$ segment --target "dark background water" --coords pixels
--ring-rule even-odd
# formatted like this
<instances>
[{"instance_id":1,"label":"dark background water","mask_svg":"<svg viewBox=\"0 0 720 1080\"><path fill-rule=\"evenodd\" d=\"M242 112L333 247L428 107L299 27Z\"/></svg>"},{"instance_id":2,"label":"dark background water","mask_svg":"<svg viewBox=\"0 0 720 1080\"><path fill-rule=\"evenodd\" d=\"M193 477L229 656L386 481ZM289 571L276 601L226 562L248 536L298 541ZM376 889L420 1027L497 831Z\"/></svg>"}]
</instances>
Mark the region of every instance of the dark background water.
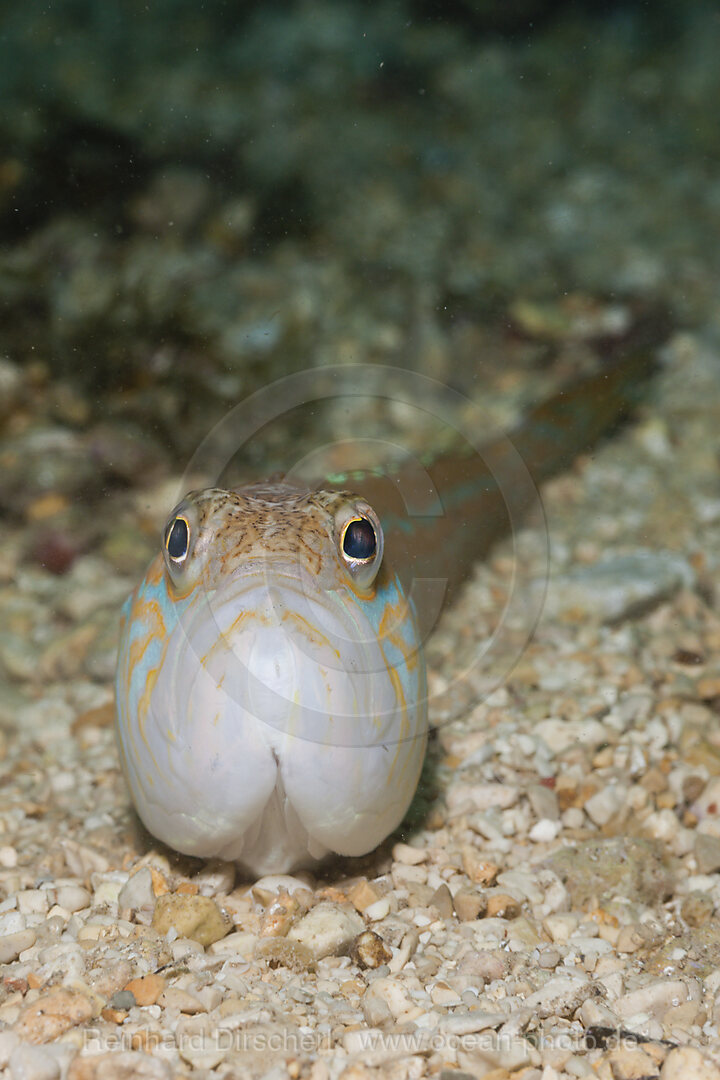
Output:
<instances>
[{"instance_id":1,"label":"dark background water","mask_svg":"<svg viewBox=\"0 0 720 1080\"><path fill-rule=\"evenodd\" d=\"M686 202L685 253L700 239L695 225L709 199L700 188L718 153L716 65L709 62L720 33L714 4L562 3L333 3L43 3L6 5L0 23L3 163L0 172L0 238L7 250L68 215L91 223L82 254L62 251L33 280L34 304L54 325L58 354L69 342L80 350L92 320L108 318L114 334L148 328L155 339L176 331L213 348L219 336L227 364L258 347L251 331L229 326L238 298L216 278L244 263L263 264L282 244L315 258L334 258L376 293L397 273L411 280L420 305L492 307L520 289L550 293L577 286L608 290L662 284L662 269L638 266L643 255L683 247L669 197ZM131 284L111 269L137 237L155 241L159 264L153 274L138 255L138 277L152 274L163 297L147 296L144 312ZM94 301L63 289L63 254L69 275L80 258L90 275L101 272ZM593 250L626 235L615 276ZM184 251L189 264L171 271L161 253ZM6 286L3 298L12 310L17 294Z\"/></svg>"},{"instance_id":2,"label":"dark background water","mask_svg":"<svg viewBox=\"0 0 720 1080\"><path fill-rule=\"evenodd\" d=\"M295 370L351 361L394 365L425 373L462 390L503 423L506 398L514 409L536 399L549 364L566 376L583 365L583 344L641 301L664 304L678 325L716 319L719 265L720 19L714 3L468 3L189 3L27 2L0 10L0 353L6 357L0 433L9 443L10 472L0 484L0 506L31 502L37 492L145 480L156 469L181 469L210 427L241 397ZM348 428L347 414L288 422L255 456L258 467L284 461L286 439L311 424L327 424L330 434ZM403 426L402 417L369 406L352 421L363 433ZM47 454L63 459L57 442L79 440L62 480L42 480ZM33 460L32 440L40 440L38 472L11 464Z\"/></svg>"}]
</instances>

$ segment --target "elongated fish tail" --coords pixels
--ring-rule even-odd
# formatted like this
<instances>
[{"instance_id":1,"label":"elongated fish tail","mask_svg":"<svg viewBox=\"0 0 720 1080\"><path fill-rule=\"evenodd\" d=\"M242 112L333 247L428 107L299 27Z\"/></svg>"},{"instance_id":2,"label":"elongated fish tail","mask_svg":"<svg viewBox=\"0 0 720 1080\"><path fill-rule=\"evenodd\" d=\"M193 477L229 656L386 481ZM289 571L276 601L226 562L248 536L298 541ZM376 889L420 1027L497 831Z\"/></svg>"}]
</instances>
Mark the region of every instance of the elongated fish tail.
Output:
<instances>
[{"instance_id":1,"label":"elongated fish tail","mask_svg":"<svg viewBox=\"0 0 720 1080\"><path fill-rule=\"evenodd\" d=\"M647 395L647 383L658 368L657 350L647 345L638 346L631 342L618 351L617 355L594 374L581 378L560 390L557 394L529 410L518 427L508 435L536 482L540 483L569 467L576 458L591 451L601 439L610 435L623 423L630 418Z\"/></svg>"},{"instance_id":2,"label":"elongated fish tail","mask_svg":"<svg viewBox=\"0 0 720 1080\"><path fill-rule=\"evenodd\" d=\"M530 409L514 430L485 444L477 455L469 455L467 449L441 455L428 467L428 475L443 504L443 515L432 517L417 516L404 522L402 528L388 528L391 535L385 548L406 578L437 576L439 566L447 582L447 600L464 583L476 561L485 556L492 545L538 505L537 488L548 479L571 466L578 457L590 453L600 440L610 435L636 412L638 405L647 397L648 385L658 366L657 349L668 336L672 324L665 311L649 311L636 317L625 337L594 342L601 359L599 369L570 383L553 396ZM371 501L383 507L383 488L374 481ZM400 476L404 490L415 494L410 473ZM395 525L395 508L389 507L388 525ZM420 610L421 624L431 623Z\"/></svg>"}]
</instances>

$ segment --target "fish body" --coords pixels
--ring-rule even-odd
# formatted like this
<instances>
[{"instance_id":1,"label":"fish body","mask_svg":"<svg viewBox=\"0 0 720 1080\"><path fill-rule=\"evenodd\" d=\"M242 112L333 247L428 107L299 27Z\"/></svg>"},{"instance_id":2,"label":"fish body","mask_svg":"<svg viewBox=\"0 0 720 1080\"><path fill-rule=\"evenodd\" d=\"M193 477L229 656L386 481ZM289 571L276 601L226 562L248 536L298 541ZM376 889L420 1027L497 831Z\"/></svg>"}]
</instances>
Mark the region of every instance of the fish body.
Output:
<instances>
[{"instance_id":1,"label":"fish body","mask_svg":"<svg viewBox=\"0 0 720 1080\"><path fill-rule=\"evenodd\" d=\"M528 511L539 482L561 469L630 411L654 361L646 348L621 353L613 362L534 409L512 436L487 445L479 455L448 454L431 463L425 473L409 472L389 484L369 474L356 477L363 496L322 488L307 491L283 482L192 493L170 514L159 553L125 606L116 685L116 725L121 761L134 804L149 832L186 854L240 861L251 875L290 871L333 853L356 856L372 850L401 822L417 785L427 741L427 695L422 645L438 614L437 591L429 612L421 588L412 599L410 582L440 580L444 597L454 593L495 539ZM427 490L440 497L443 513L422 513ZM397 487L417 510L400 520Z\"/></svg>"}]
</instances>

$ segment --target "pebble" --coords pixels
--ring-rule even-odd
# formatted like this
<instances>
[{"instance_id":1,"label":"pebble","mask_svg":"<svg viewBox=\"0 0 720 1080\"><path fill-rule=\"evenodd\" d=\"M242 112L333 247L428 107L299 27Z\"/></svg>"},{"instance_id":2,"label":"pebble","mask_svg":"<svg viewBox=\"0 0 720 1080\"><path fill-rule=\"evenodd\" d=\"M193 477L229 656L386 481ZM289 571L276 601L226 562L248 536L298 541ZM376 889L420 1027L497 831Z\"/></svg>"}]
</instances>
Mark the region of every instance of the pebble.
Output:
<instances>
[{"instance_id":1,"label":"pebble","mask_svg":"<svg viewBox=\"0 0 720 1080\"><path fill-rule=\"evenodd\" d=\"M294 922L300 910L300 904L295 897L288 894L280 894L275 896L273 900L264 910L260 927L260 937L275 936L285 936L291 926Z\"/></svg>"},{"instance_id":2,"label":"pebble","mask_svg":"<svg viewBox=\"0 0 720 1080\"><path fill-rule=\"evenodd\" d=\"M508 894L500 893L490 895L487 899L487 916L489 919L494 918L501 918L510 920L518 918L521 912L521 905L514 897Z\"/></svg>"},{"instance_id":3,"label":"pebble","mask_svg":"<svg viewBox=\"0 0 720 1080\"><path fill-rule=\"evenodd\" d=\"M363 997L363 1010L372 1009L372 1003L379 999L387 1008L389 1012L396 1020L401 1016L408 1020L411 1014L419 1015L420 1010L415 1009L406 989L399 981L388 977L380 977L373 981Z\"/></svg>"},{"instance_id":4,"label":"pebble","mask_svg":"<svg viewBox=\"0 0 720 1080\"><path fill-rule=\"evenodd\" d=\"M653 982L619 997L613 1006L620 1017L627 1019L638 1014L646 1013L658 1019L671 1007L683 1003L688 999L689 993L687 984L683 981L676 979L666 979L659 981Z\"/></svg>"},{"instance_id":5,"label":"pebble","mask_svg":"<svg viewBox=\"0 0 720 1080\"><path fill-rule=\"evenodd\" d=\"M554 840L561 832L562 826L559 821L546 818L542 818L532 827L528 835L531 840L536 843L548 843Z\"/></svg>"},{"instance_id":6,"label":"pebble","mask_svg":"<svg viewBox=\"0 0 720 1080\"><path fill-rule=\"evenodd\" d=\"M431 991L430 996L433 1004L445 1007L454 1007L462 1004L462 998L449 986L443 982L436 982Z\"/></svg>"},{"instance_id":7,"label":"pebble","mask_svg":"<svg viewBox=\"0 0 720 1080\"><path fill-rule=\"evenodd\" d=\"M60 842L68 868L72 874L81 879L85 879L94 873L103 873L108 871L110 865L108 860L104 855L85 844L80 843L71 839L65 838Z\"/></svg>"},{"instance_id":8,"label":"pebble","mask_svg":"<svg viewBox=\"0 0 720 1080\"><path fill-rule=\"evenodd\" d=\"M58 1080L61 1071L59 1061L46 1051L37 1046L18 1046L11 1054L9 1062L10 1073L12 1080Z\"/></svg>"},{"instance_id":9,"label":"pebble","mask_svg":"<svg viewBox=\"0 0 720 1080\"><path fill-rule=\"evenodd\" d=\"M538 964L542 969L553 970L557 966L561 959L561 955L558 949L551 947L547 947L540 950L538 956Z\"/></svg>"},{"instance_id":10,"label":"pebble","mask_svg":"<svg viewBox=\"0 0 720 1080\"><path fill-rule=\"evenodd\" d=\"M110 998L108 1004L112 1009L122 1011L128 1011L137 1004L134 994L129 989L115 991Z\"/></svg>"},{"instance_id":11,"label":"pebble","mask_svg":"<svg viewBox=\"0 0 720 1080\"><path fill-rule=\"evenodd\" d=\"M578 744L592 748L599 746L607 739L607 730L599 721L593 720L578 721L566 720L552 717L538 723L534 729L536 736L541 739L554 754L562 754L571 746Z\"/></svg>"},{"instance_id":12,"label":"pebble","mask_svg":"<svg viewBox=\"0 0 720 1080\"><path fill-rule=\"evenodd\" d=\"M632 924L628 924L620 928L615 947L617 952L621 954L628 954L633 953L649 945L652 940L652 935L646 926Z\"/></svg>"},{"instance_id":13,"label":"pebble","mask_svg":"<svg viewBox=\"0 0 720 1080\"><path fill-rule=\"evenodd\" d=\"M55 891L55 900L58 905L71 913L85 909L90 905L92 897L88 890L78 885L61 885Z\"/></svg>"},{"instance_id":14,"label":"pebble","mask_svg":"<svg viewBox=\"0 0 720 1080\"><path fill-rule=\"evenodd\" d=\"M29 1043L43 1043L57 1038L71 1028L90 1020L93 1015L93 1007L89 998L79 991L61 988L42 993L36 1000L24 1006L15 1025L15 1030L19 1037Z\"/></svg>"},{"instance_id":15,"label":"pebble","mask_svg":"<svg viewBox=\"0 0 720 1080\"><path fill-rule=\"evenodd\" d=\"M292 927L287 935L288 939L305 947L316 960L329 955L337 955L348 950L355 938L365 930L364 921L356 911L328 901L322 901L313 908Z\"/></svg>"},{"instance_id":16,"label":"pebble","mask_svg":"<svg viewBox=\"0 0 720 1080\"><path fill-rule=\"evenodd\" d=\"M652 904L671 895L674 887L674 872L662 843L654 840L622 836L608 839L593 839L559 849L546 859L544 865L556 873L568 891L572 907L582 909L594 899L601 902L620 896L629 901Z\"/></svg>"},{"instance_id":17,"label":"pebble","mask_svg":"<svg viewBox=\"0 0 720 1080\"><path fill-rule=\"evenodd\" d=\"M482 857L475 847L470 845L465 845L462 850L462 862L464 871L473 883L487 886L493 883L499 871L498 865Z\"/></svg>"},{"instance_id":18,"label":"pebble","mask_svg":"<svg viewBox=\"0 0 720 1080\"><path fill-rule=\"evenodd\" d=\"M350 956L361 968L374 969L390 962L392 958L392 952L379 935L372 931L366 930L358 935L352 944L350 950Z\"/></svg>"},{"instance_id":19,"label":"pebble","mask_svg":"<svg viewBox=\"0 0 720 1080\"><path fill-rule=\"evenodd\" d=\"M702 874L712 874L720 869L720 837L698 831L695 838L694 851L698 872Z\"/></svg>"},{"instance_id":20,"label":"pebble","mask_svg":"<svg viewBox=\"0 0 720 1080\"><path fill-rule=\"evenodd\" d=\"M153 973L146 976L129 981L124 988L124 992L132 994L136 1004L143 1007L155 1004L165 988L165 980L162 975Z\"/></svg>"},{"instance_id":21,"label":"pebble","mask_svg":"<svg viewBox=\"0 0 720 1080\"><path fill-rule=\"evenodd\" d=\"M258 938L253 932L238 931L229 934L213 943L208 948L209 953L213 955L235 954L241 957L250 957L254 952ZM177 950L177 956L188 951L188 946L191 951L198 951L197 942L180 939L173 943L173 951Z\"/></svg>"},{"instance_id":22,"label":"pebble","mask_svg":"<svg viewBox=\"0 0 720 1080\"><path fill-rule=\"evenodd\" d=\"M427 849L413 847L404 843L396 843L393 847L392 851L393 859L406 865L414 866L426 861L428 856Z\"/></svg>"},{"instance_id":23,"label":"pebble","mask_svg":"<svg viewBox=\"0 0 720 1080\"><path fill-rule=\"evenodd\" d=\"M560 975L550 979L538 990L527 996L522 1004L524 1008L536 1012L540 1017L556 1014L563 1016L567 1015L579 1007L588 993L588 976L577 975L573 977Z\"/></svg>"},{"instance_id":24,"label":"pebble","mask_svg":"<svg viewBox=\"0 0 720 1080\"><path fill-rule=\"evenodd\" d=\"M697 1049L690 1046L682 1046L670 1051L660 1071L660 1080L720 1080L720 1068L705 1056Z\"/></svg>"},{"instance_id":25,"label":"pebble","mask_svg":"<svg viewBox=\"0 0 720 1080\"><path fill-rule=\"evenodd\" d=\"M460 888L452 899L455 911L459 920L465 922L475 920L485 915L488 911L488 900L484 893L468 888Z\"/></svg>"},{"instance_id":26,"label":"pebble","mask_svg":"<svg viewBox=\"0 0 720 1080\"><path fill-rule=\"evenodd\" d=\"M559 817L558 799L555 792L543 784L533 784L528 789L527 794L534 814L540 821L545 820L556 822Z\"/></svg>"},{"instance_id":27,"label":"pebble","mask_svg":"<svg viewBox=\"0 0 720 1080\"><path fill-rule=\"evenodd\" d=\"M27 929L4 935L0 939L0 964L7 964L12 962L18 958L20 954L34 945L37 939L37 935L34 929Z\"/></svg>"},{"instance_id":28,"label":"pebble","mask_svg":"<svg viewBox=\"0 0 720 1080\"><path fill-rule=\"evenodd\" d=\"M447 797L448 808L452 810L469 802L478 810L487 810L492 808L507 809L517 802L519 795L519 789L513 785L497 783L464 784L460 783L451 788Z\"/></svg>"},{"instance_id":29,"label":"pebble","mask_svg":"<svg viewBox=\"0 0 720 1080\"><path fill-rule=\"evenodd\" d=\"M607 785L586 801L584 807L586 813L597 826L604 826L623 808L627 795L627 789L623 784L615 783Z\"/></svg>"},{"instance_id":30,"label":"pebble","mask_svg":"<svg viewBox=\"0 0 720 1080\"><path fill-rule=\"evenodd\" d=\"M19 1044L19 1037L15 1032L9 1029L0 1030L0 1068L4 1068L8 1063L11 1055Z\"/></svg>"},{"instance_id":31,"label":"pebble","mask_svg":"<svg viewBox=\"0 0 720 1080\"><path fill-rule=\"evenodd\" d=\"M400 946L391 960L388 965L391 972L396 973L401 971L405 966L408 961L413 955L417 947L419 940L419 932L414 928L403 936Z\"/></svg>"},{"instance_id":32,"label":"pebble","mask_svg":"<svg viewBox=\"0 0 720 1080\"><path fill-rule=\"evenodd\" d=\"M256 902L262 906L267 906L272 903L277 896L284 893L293 896L306 897L311 891L306 883L299 879L286 875L268 875L258 880L252 887L251 893Z\"/></svg>"},{"instance_id":33,"label":"pebble","mask_svg":"<svg viewBox=\"0 0 720 1080\"><path fill-rule=\"evenodd\" d=\"M159 934L167 934L170 929L174 929L179 937L189 938L204 946L211 945L226 936L234 928L231 919L222 912L215 901L208 897L198 895L190 896L177 893L167 893L157 898L152 919L152 926Z\"/></svg>"},{"instance_id":34,"label":"pebble","mask_svg":"<svg viewBox=\"0 0 720 1080\"><path fill-rule=\"evenodd\" d=\"M5 869L17 867L18 858L16 849L9 845L0 846L0 867Z\"/></svg>"},{"instance_id":35,"label":"pebble","mask_svg":"<svg viewBox=\"0 0 720 1080\"><path fill-rule=\"evenodd\" d=\"M640 1047L630 1045L619 1047L610 1051L602 1060L609 1065L610 1071L607 1075L614 1080L646 1080L651 1077L657 1076L657 1065L654 1059ZM600 1076L604 1075L600 1070Z\"/></svg>"},{"instance_id":36,"label":"pebble","mask_svg":"<svg viewBox=\"0 0 720 1080\"><path fill-rule=\"evenodd\" d=\"M715 906L714 902L711 896L703 892L696 891L690 893L682 902L680 913L684 921L691 927L700 927L709 921L713 915Z\"/></svg>"},{"instance_id":37,"label":"pebble","mask_svg":"<svg viewBox=\"0 0 720 1080\"><path fill-rule=\"evenodd\" d=\"M237 869L234 863L216 859L208 861L203 869L193 877L192 882L196 885L201 895L212 897L223 894L230 894L234 887Z\"/></svg>"},{"instance_id":38,"label":"pebble","mask_svg":"<svg viewBox=\"0 0 720 1080\"><path fill-rule=\"evenodd\" d=\"M171 1080L174 1074L169 1063L159 1055L129 1050L75 1058L69 1070L67 1080Z\"/></svg>"},{"instance_id":39,"label":"pebble","mask_svg":"<svg viewBox=\"0 0 720 1080\"><path fill-rule=\"evenodd\" d=\"M490 983L505 976L507 968L503 955L483 950L477 951L473 950L462 957L459 962L457 968L459 973L466 974L480 980L484 983Z\"/></svg>"},{"instance_id":40,"label":"pebble","mask_svg":"<svg viewBox=\"0 0 720 1080\"><path fill-rule=\"evenodd\" d=\"M117 902L121 911L154 910L156 899L153 888L152 874L150 867L145 866L130 876L117 895Z\"/></svg>"},{"instance_id":41,"label":"pebble","mask_svg":"<svg viewBox=\"0 0 720 1080\"><path fill-rule=\"evenodd\" d=\"M546 917L543 923L544 928L551 938L553 942L562 944L567 942L571 935L577 927L579 922L579 918L575 913L562 913L552 914Z\"/></svg>"},{"instance_id":42,"label":"pebble","mask_svg":"<svg viewBox=\"0 0 720 1080\"><path fill-rule=\"evenodd\" d=\"M191 1038L182 1038L179 1043L179 1053L181 1058L195 1069L214 1070L227 1056L229 1048L227 1039L222 1032L200 1032L193 1034Z\"/></svg>"},{"instance_id":43,"label":"pebble","mask_svg":"<svg viewBox=\"0 0 720 1080\"><path fill-rule=\"evenodd\" d=\"M174 987L169 987L163 991L159 999L159 1004L165 1008L173 1008L187 1015L192 1015L207 1011L206 1006L194 995L180 988Z\"/></svg>"},{"instance_id":44,"label":"pebble","mask_svg":"<svg viewBox=\"0 0 720 1080\"><path fill-rule=\"evenodd\" d=\"M364 915L371 921L381 921L389 914L390 908L390 902L387 897L383 897L378 900L368 905L364 910Z\"/></svg>"},{"instance_id":45,"label":"pebble","mask_svg":"<svg viewBox=\"0 0 720 1080\"><path fill-rule=\"evenodd\" d=\"M27 889L19 892L16 897L18 910L23 914L43 914L47 912L49 908L48 891L39 889Z\"/></svg>"},{"instance_id":46,"label":"pebble","mask_svg":"<svg viewBox=\"0 0 720 1080\"><path fill-rule=\"evenodd\" d=\"M555 617L569 613L606 622L619 622L647 610L672 596L681 587L692 588L696 575L688 561L676 552L646 549L638 549L632 552L605 557L590 565L579 567L551 577L545 600L545 615Z\"/></svg>"},{"instance_id":47,"label":"pebble","mask_svg":"<svg viewBox=\"0 0 720 1080\"><path fill-rule=\"evenodd\" d=\"M365 912L380 899L378 892L364 877L349 889L347 894L348 898L359 912Z\"/></svg>"},{"instance_id":48,"label":"pebble","mask_svg":"<svg viewBox=\"0 0 720 1080\"><path fill-rule=\"evenodd\" d=\"M443 883L437 888L428 901L428 906L436 909L440 918L444 919L448 919L452 918L454 908L452 895L446 884Z\"/></svg>"}]
</instances>

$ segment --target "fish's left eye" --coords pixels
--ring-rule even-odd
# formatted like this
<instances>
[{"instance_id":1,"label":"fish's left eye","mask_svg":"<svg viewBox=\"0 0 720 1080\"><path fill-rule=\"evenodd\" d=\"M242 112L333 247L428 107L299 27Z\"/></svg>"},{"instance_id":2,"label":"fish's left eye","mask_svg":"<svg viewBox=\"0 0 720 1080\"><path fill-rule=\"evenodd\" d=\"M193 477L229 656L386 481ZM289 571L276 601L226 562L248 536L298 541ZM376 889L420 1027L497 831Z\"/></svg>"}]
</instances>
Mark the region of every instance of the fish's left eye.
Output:
<instances>
[{"instance_id":1,"label":"fish's left eye","mask_svg":"<svg viewBox=\"0 0 720 1080\"><path fill-rule=\"evenodd\" d=\"M341 500L335 520L334 533L337 554L354 586L362 590L370 589L379 572L383 561L384 543L382 526L374 510L358 496L350 496Z\"/></svg>"},{"instance_id":2,"label":"fish's left eye","mask_svg":"<svg viewBox=\"0 0 720 1080\"><path fill-rule=\"evenodd\" d=\"M189 541L190 535L188 521L184 516L177 515L167 527L165 538L165 545L168 556L175 564L182 564L187 556L189 548Z\"/></svg>"},{"instance_id":3,"label":"fish's left eye","mask_svg":"<svg viewBox=\"0 0 720 1080\"><path fill-rule=\"evenodd\" d=\"M366 562L375 556L377 549L377 537L372 523L366 518L358 518L350 521L345 527L342 538L342 550L345 556L355 562Z\"/></svg>"}]
</instances>

